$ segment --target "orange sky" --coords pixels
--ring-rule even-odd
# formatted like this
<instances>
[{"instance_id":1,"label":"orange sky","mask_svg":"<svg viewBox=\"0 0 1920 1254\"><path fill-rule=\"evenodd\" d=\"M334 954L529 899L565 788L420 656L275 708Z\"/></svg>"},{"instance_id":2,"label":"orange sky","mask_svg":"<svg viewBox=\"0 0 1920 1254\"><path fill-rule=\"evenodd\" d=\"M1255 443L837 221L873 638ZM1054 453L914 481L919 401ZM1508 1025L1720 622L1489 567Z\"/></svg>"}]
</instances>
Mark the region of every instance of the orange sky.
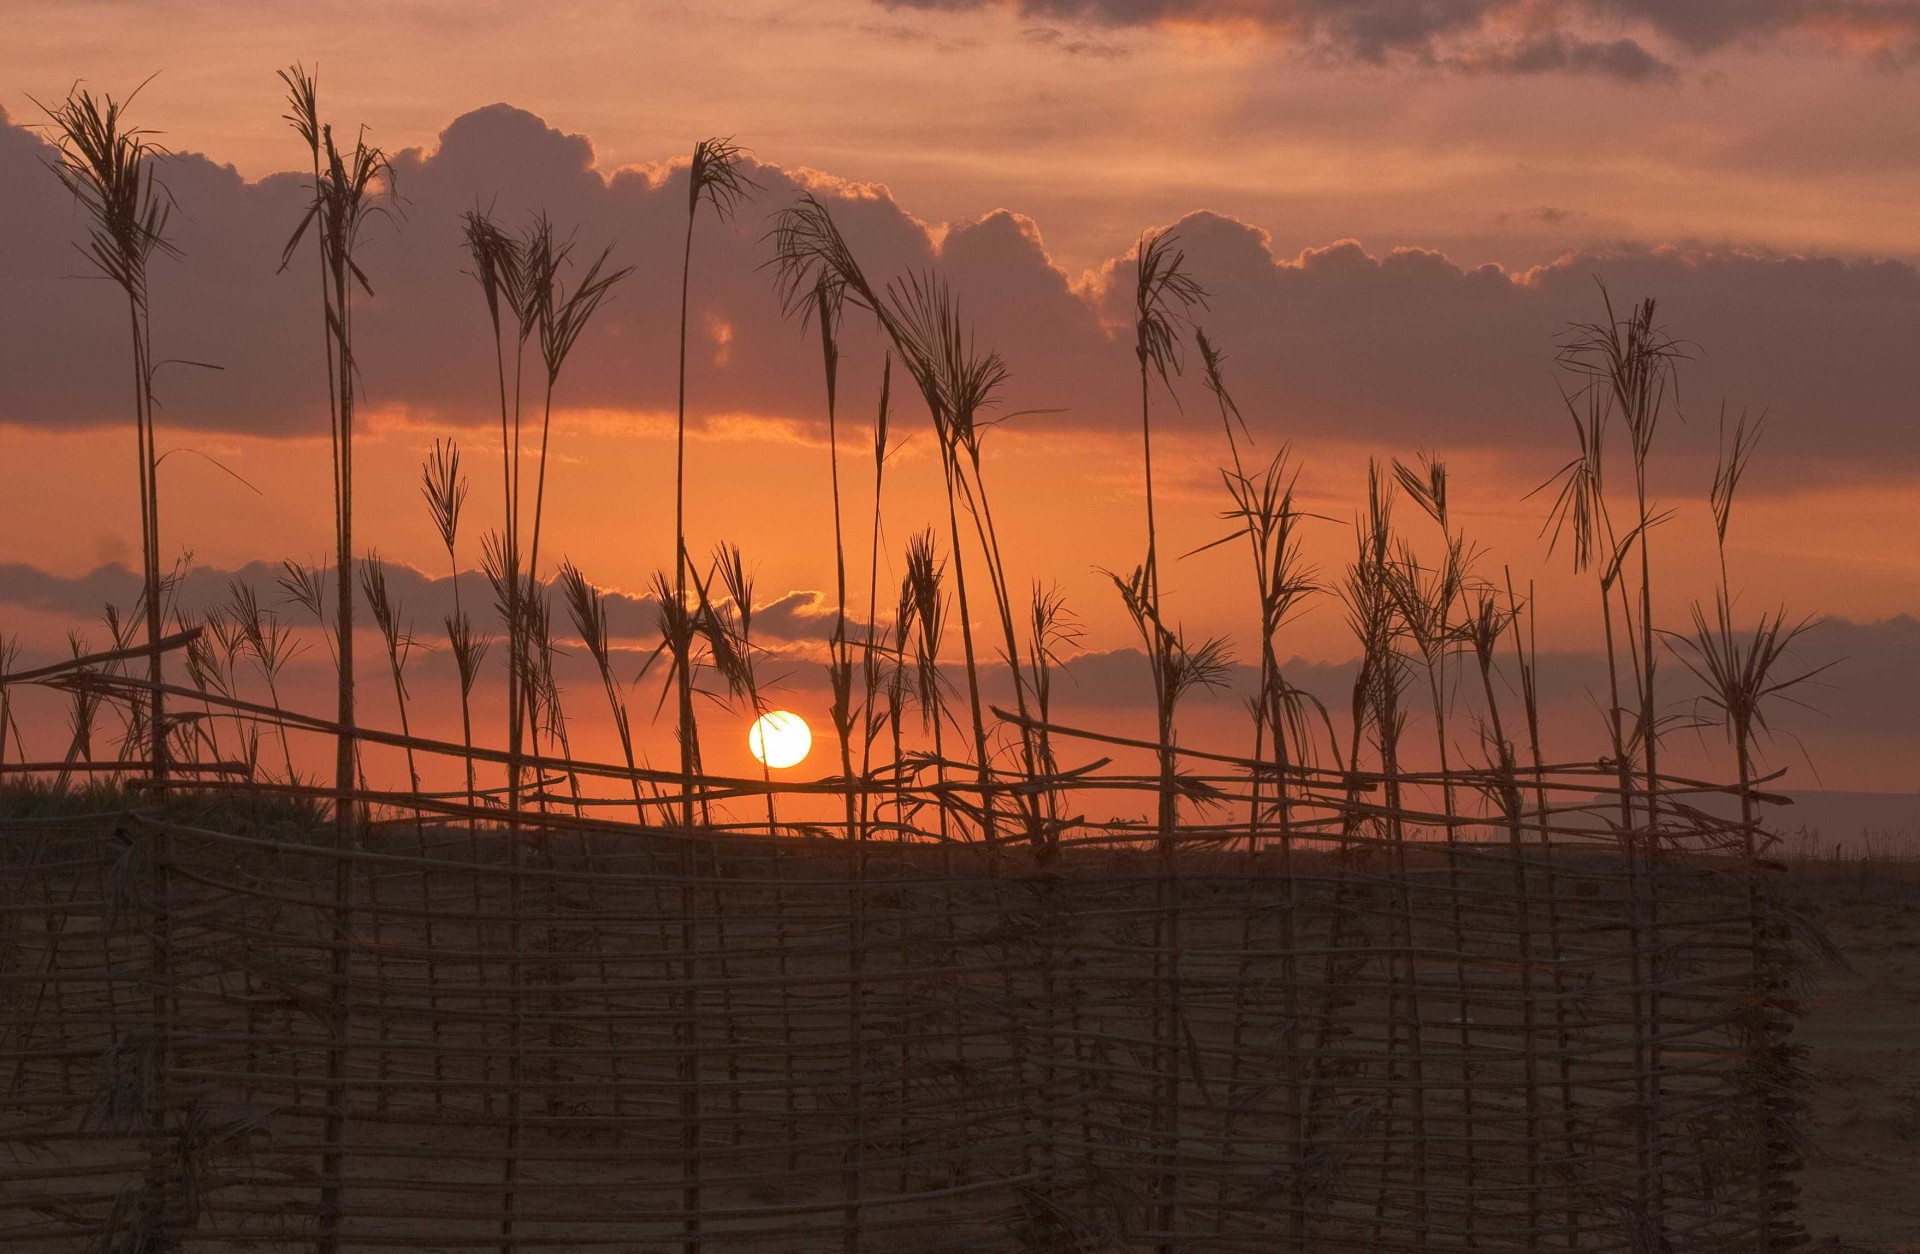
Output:
<instances>
[{"instance_id":1,"label":"orange sky","mask_svg":"<svg viewBox=\"0 0 1920 1254\"><path fill-rule=\"evenodd\" d=\"M664 161L708 133L736 133L767 161L883 183L928 221L963 221L1005 205L1034 216L1069 269L1088 267L1125 245L1140 227L1204 206L1266 225L1284 253L1351 235L1370 245L1437 246L1464 263L1532 264L1593 240L1701 240L1912 257L1920 231L1916 80L1899 66L1912 45L1914 8L1897 0L1755 5L1712 0L1666 5L1487 0L1428 9L1487 14L1484 31L1367 60L1337 28L1309 46L1300 15L1384 8L1346 0L1112 3L1113 10L1211 13L1215 18L1146 26L1094 21L1095 2L917 6L857 0L749 0L723 5L325 0L300 7L203 0L15 3L0 54L0 105L19 118L78 79L118 89L154 74L145 113L180 148L209 152L255 178L293 160L272 70L297 58L320 65L331 110L369 123L389 147L428 144L453 115L503 99L593 138L607 167ZM1462 71L1421 62L1496 47L1548 9L1587 11L1598 38L1633 38L1672 65L1672 77L1629 83L1603 73ZM1614 15L1635 10L1725 22L1718 45L1696 55L1669 33ZM1742 26L1739 13L1809 16ZM1886 15L1879 31L1847 14Z\"/></svg>"},{"instance_id":2,"label":"orange sky","mask_svg":"<svg viewBox=\"0 0 1920 1254\"><path fill-rule=\"evenodd\" d=\"M296 58L321 65L323 112L405 156L406 221L377 243L359 533L392 559L443 573L417 490L418 462L435 437L460 437L476 482L470 537L499 517L485 395L462 381L485 340L448 230L498 167L510 208L545 207L642 271L586 338L555 429L550 543L603 584L637 591L671 551L669 293L679 238L653 228L693 139L730 131L752 149L775 198L807 183L844 200L879 261L942 266L1016 372L1007 407L1056 409L993 436L988 468L1016 580L1058 580L1098 649L1130 643L1102 569L1127 569L1143 549L1130 345L1115 337L1126 250L1140 230L1183 220L1262 448L1294 440L1306 507L1332 517L1308 541L1314 564L1338 573L1368 458L1435 449L1453 465L1461 519L1486 551L1484 570L1540 579L1542 626L1565 649L1591 645L1590 589L1544 558L1542 501L1521 499L1568 455L1552 374L1553 335L1596 310L1594 275L1626 297L1659 294L1699 353L1658 492L1683 513L1660 537L1675 614L1714 577L1705 499L1718 403L1770 412L1771 427L1729 547L1745 606L1790 605L1867 624L1920 610L1920 446L1911 427L1910 330L1920 330L1920 80L1904 68L1920 16L1893 0L1826 6L1838 18L1742 26L1720 0L1699 7L1700 23L1637 21L1631 3L1486 0L1469 26L1381 37L1340 0L729 5L317 4L11 5L0 75L13 180L0 208L0 269L19 281L0 312L0 559L65 578L136 557L130 439L115 417L111 312L56 245L73 224L32 172L38 151L20 126L74 82L121 92L156 70L137 111L176 150L213 161L170 167L190 256L156 287L156 323L184 355L222 360L225 375L172 380L164 413L166 544L220 569L326 551L326 442L298 380L318 371L314 344L280 336L312 294L271 274L292 181L258 182L298 163L272 71ZM818 365L773 308L756 251L771 202L704 242L695 305L692 543L741 542L770 594L826 586L829 527ZM1163 547L1181 553L1220 535L1220 429L1189 379L1160 439ZM1244 634L1251 608L1235 548L1183 561L1165 578L1170 605L1196 632ZM907 535L939 517L923 411L908 397L895 420L911 438L889 467L883 598ZM850 349L842 449L850 529L864 547L875 354ZM1351 654L1338 606L1327 599L1293 629L1290 650L1329 663ZM0 618L46 649L59 616ZM1897 767L1860 775L1904 787Z\"/></svg>"}]
</instances>

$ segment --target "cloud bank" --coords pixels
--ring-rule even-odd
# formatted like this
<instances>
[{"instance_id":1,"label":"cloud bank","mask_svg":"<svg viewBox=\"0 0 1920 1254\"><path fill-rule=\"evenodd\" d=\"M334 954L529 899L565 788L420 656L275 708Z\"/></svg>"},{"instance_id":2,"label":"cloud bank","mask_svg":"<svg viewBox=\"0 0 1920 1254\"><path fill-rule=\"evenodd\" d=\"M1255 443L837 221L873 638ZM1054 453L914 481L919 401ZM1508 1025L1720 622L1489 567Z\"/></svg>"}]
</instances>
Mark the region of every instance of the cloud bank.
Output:
<instances>
[{"instance_id":1,"label":"cloud bank","mask_svg":"<svg viewBox=\"0 0 1920 1254\"><path fill-rule=\"evenodd\" d=\"M1770 723L1784 733L1809 734L1829 725L1859 734L1920 743L1920 618L1899 614L1874 623L1824 617L1798 642L1783 674L1821 669L1815 681L1794 692L1798 703L1776 702ZM104 648L103 608L112 603L125 618L140 596L140 575L114 563L75 577L52 574L27 563L0 563L0 609L29 610L71 622L88 635L94 648ZM1071 654L1057 695L1077 707L1152 709L1149 669L1139 648L1121 647ZM251 586L261 604L292 626L304 626L304 612L290 603L278 584L282 569L270 563L256 562L232 569L195 566L180 583L171 604L192 617L229 605L235 582ZM773 649L820 644L831 636L834 617L829 598L813 590L791 590L758 602L754 616L755 638ZM455 609L454 580L390 562L386 564L390 594L403 620L425 644L441 639L439 623ZM1546 703L1586 704L1606 687L1605 659L1591 652L1556 651L1540 656L1541 696ZM650 595L604 590L610 637L625 647L648 651L658 642L657 603ZM1353 678L1353 663L1293 659L1284 666L1290 679L1340 710ZM482 631L496 623L490 588L478 572L466 571L459 578L461 602ZM1257 689L1257 667L1240 661L1229 667L1230 685L1217 692L1198 691L1192 700L1239 703ZM1685 703L1697 686L1673 653L1664 659L1668 700ZM553 619L556 638L576 641L556 592ZM824 668L811 665L802 677L808 685L824 681Z\"/></svg>"},{"instance_id":2,"label":"cloud bank","mask_svg":"<svg viewBox=\"0 0 1920 1254\"><path fill-rule=\"evenodd\" d=\"M1561 444L1565 424L1551 372L1555 334L1599 315L1598 281L1622 300L1657 295L1670 328L1698 345L1684 399L1709 411L1723 398L1774 410L1772 448L1878 469L1912 464L1910 346L1920 340L1920 272L1904 262L1771 254L1708 245L1625 246L1585 251L1527 271L1466 265L1425 248L1370 249L1350 239L1280 257L1260 227L1202 209L1174 223L1190 268L1212 295L1199 320L1229 355L1229 378L1248 416L1287 436L1492 449ZM393 214L369 227L363 262L374 289L356 315L367 406L460 425L498 421L485 310L460 248L459 215L479 205L516 224L542 209L590 256L606 245L635 271L586 331L556 396L560 407L659 416L673 407L679 267L686 198L685 167L600 170L591 143L503 104L456 118L433 149L398 154ZM874 276L935 267L952 281L983 345L1002 350L1013 372L1008 408L1058 410L1022 422L1118 428L1134 421L1127 240L1101 268L1073 277L1052 262L1036 223L1007 209L952 227L924 224L885 190L808 171L757 167L762 193L728 224L702 216L694 245L690 405L696 423L746 414L816 423L821 415L817 345L779 314L767 271L769 215L809 188L826 200ZM221 372L163 367L161 426L287 435L325 431L324 379L311 255L278 273L281 248L303 212L303 176L287 173L252 182L200 155L164 160L183 260L155 262L153 292L158 357L220 363ZM22 122L0 126L0 410L0 421L54 429L124 422L124 308L73 247L83 229L76 209L44 167L50 147ZM846 380L877 376L878 344L859 316L849 319ZM1211 422L1211 407L1190 376L1166 422ZM1730 38L1703 24L1698 41Z\"/></svg>"}]
</instances>

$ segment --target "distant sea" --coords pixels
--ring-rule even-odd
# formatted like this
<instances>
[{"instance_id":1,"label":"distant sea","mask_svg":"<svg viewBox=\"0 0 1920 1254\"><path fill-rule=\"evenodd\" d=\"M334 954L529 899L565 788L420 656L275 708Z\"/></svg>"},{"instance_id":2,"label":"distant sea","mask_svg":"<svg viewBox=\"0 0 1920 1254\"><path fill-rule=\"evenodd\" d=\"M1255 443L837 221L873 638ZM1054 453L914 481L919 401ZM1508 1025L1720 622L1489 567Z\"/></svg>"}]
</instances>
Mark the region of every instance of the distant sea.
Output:
<instances>
[{"instance_id":1,"label":"distant sea","mask_svg":"<svg viewBox=\"0 0 1920 1254\"><path fill-rule=\"evenodd\" d=\"M1768 807L1764 815L1767 827L1785 837L1785 851L1791 855L1830 854L1837 844L1843 856L1859 856L1920 858L1920 792L1801 791L1792 793L1794 804L1788 807Z\"/></svg>"}]
</instances>

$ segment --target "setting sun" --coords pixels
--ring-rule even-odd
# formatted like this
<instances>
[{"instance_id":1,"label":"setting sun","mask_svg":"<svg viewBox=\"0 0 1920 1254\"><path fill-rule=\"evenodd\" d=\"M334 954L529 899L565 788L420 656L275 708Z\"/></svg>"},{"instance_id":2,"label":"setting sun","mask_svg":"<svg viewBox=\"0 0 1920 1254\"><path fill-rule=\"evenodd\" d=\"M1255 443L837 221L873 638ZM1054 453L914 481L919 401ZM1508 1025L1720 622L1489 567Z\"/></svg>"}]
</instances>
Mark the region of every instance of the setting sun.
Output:
<instances>
[{"instance_id":1,"label":"setting sun","mask_svg":"<svg viewBox=\"0 0 1920 1254\"><path fill-rule=\"evenodd\" d=\"M785 710L775 710L762 715L751 725L748 735L749 749L755 759L771 769L783 769L795 766L804 760L810 751L812 740L809 726L800 715Z\"/></svg>"}]
</instances>

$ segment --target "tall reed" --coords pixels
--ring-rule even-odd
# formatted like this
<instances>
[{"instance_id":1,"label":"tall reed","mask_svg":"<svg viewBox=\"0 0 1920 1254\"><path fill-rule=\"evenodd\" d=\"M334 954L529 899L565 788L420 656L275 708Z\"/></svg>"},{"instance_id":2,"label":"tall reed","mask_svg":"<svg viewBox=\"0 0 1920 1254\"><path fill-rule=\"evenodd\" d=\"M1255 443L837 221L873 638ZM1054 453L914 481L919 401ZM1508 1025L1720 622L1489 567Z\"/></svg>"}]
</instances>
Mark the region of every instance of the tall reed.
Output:
<instances>
[{"instance_id":1,"label":"tall reed","mask_svg":"<svg viewBox=\"0 0 1920 1254\"><path fill-rule=\"evenodd\" d=\"M695 145L688 171L688 197L680 293L676 414L674 595L684 601L687 593L689 566L685 521L685 461L688 321L694 229L702 202L709 204L720 221L728 221L737 207L759 186L743 169L746 153L729 138L705 138ZM685 657L674 657L683 786L682 823L692 826L693 685L690 667Z\"/></svg>"},{"instance_id":2,"label":"tall reed","mask_svg":"<svg viewBox=\"0 0 1920 1254\"><path fill-rule=\"evenodd\" d=\"M1414 467L1395 459L1392 470L1402 492L1438 527L1442 556L1432 567L1425 565L1410 543L1402 539L1397 556L1384 570L1404 638L1410 641L1426 675L1440 783L1450 916L1455 962L1458 1034L1463 1069L1470 1073L1473 1053L1466 952L1467 938L1461 893L1459 822L1450 747L1448 663L1470 639L1470 623L1453 615L1469 596L1473 555L1463 532L1455 533L1451 523L1449 479L1445 463L1425 454ZM1469 1188L1476 1182L1477 1125L1474 1086L1467 1082L1462 1089L1464 1178ZM1470 1235L1474 1224L1469 1215L1465 1225Z\"/></svg>"},{"instance_id":3,"label":"tall reed","mask_svg":"<svg viewBox=\"0 0 1920 1254\"><path fill-rule=\"evenodd\" d=\"M96 269L119 287L126 300L131 334L143 571L143 597L148 640L148 692L144 718L154 787L164 792L168 779L169 730L163 693L161 570L154 381L155 372L147 272L154 254L179 256L165 235L172 200L155 179L147 132L124 125L124 103L77 89L59 106L45 110L57 136L53 173L84 209L89 224L86 254ZM142 1227L157 1231L165 1216L167 1164L164 1160L173 1119L169 1074L173 1060L162 1047L147 1117L149 1163L139 1202ZM172 931L166 924L165 871L160 872L161 921L152 946L155 1024L172 1026ZM163 831L155 839L153 852L160 867L170 862L170 839Z\"/></svg>"},{"instance_id":4,"label":"tall reed","mask_svg":"<svg viewBox=\"0 0 1920 1254\"><path fill-rule=\"evenodd\" d=\"M546 214L536 214L517 247L519 274L518 291L522 341L534 336L544 374L532 524L524 560L520 550L520 449L517 438L519 363L516 359L515 443L511 453L513 490L507 505L513 516L507 529L506 567L513 592L508 601L510 667L520 672L519 689L530 735L537 740L541 730L536 721L544 710L549 737L564 736L564 725L552 680L550 654L542 648L548 616L538 568L555 391L565 364L589 320L633 267L606 269L612 247L604 248L569 291L563 272L571 262L573 240L558 238Z\"/></svg>"},{"instance_id":5,"label":"tall reed","mask_svg":"<svg viewBox=\"0 0 1920 1254\"><path fill-rule=\"evenodd\" d=\"M1156 1096L1153 1132L1169 1163L1156 1184L1154 1229L1166 1234L1160 1246L1162 1254L1174 1254L1181 1222L1177 1180L1170 1165L1180 1146L1180 1084L1177 1065L1178 1006L1181 998L1179 917L1172 878L1177 807L1174 711L1184 690L1194 682L1214 686L1224 681L1226 658L1225 641L1209 641L1190 652L1182 635L1166 628L1162 605L1153 466L1151 383L1155 376L1170 390L1170 376L1181 369L1179 342L1189 309L1205 306L1205 292L1184 267L1184 256L1170 232L1151 232L1142 236L1135 251L1135 351L1140 383L1142 458L1147 541L1144 562L1129 579L1113 578L1128 613L1143 637L1154 689L1159 767L1156 822L1162 871L1158 887L1163 900L1156 927L1154 977L1160 996L1153 1032L1164 1092Z\"/></svg>"},{"instance_id":6,"label":"tall reed","mask_svg":"<svg viewBox=\"0 0 1920 1254\"><path fill-rule=\"evenodd\" d=\"M1323 705L1287 681L1279 660L1279 634L1310 595L1322 590L1301 555L1298 525L1305 516L1295 505L1296 474L1287 445L1281 446L1257 477L1246 469L1235 428L1252 444L1251 433L1224 380L1224 356L1198 328L1195 335L1209 391L1215 396L1233 467L1220 470L1232 506L1223 515L1236 529L1207 547L1229 543L1243 534L1248 540L1259 608L1259 675L1257 689L1249 703L1254 719L1253 762L1262 763L1271 734L1273 788L1271 808L1279 839L1280 873L1286 885L1286 907L1278 914L1283 1013L1293 1033L1286 1053L1288 1138L1294 1165L1289 1201L1289 1236L1292 1248L1304 1251L1306 1239L1307 1101L1302 1035L1304 1027L1296 952L1300 942L1297 918L1299 891L1294 862L1293 772L1311 761L1313 746L1309 705L1327 719ZM1250 895L1262 850L1265 812L1261 769L1251 771L1247 837ZM1245 965L1236 997L1233 1037L1236 1047L1245 1039ZM1254 915L1249 911L1242 940L1249 953L1253 947ZM1237 1110L1229 1110L1224 1138L1233 1141ZM1237 1082L1241 1058L1236 1051L1230 1082Z\"/></svg>"},{"instance_id":7,"label":"tall reed","mask_svg":"<svg viewBox=\"0 0 1920 1254\"><path fill-rule=\"evenodd\" d=\"M1205 307L1206 292L1185 268L1185 255L1170 232L1151 232L1141 237L1135 251L1135 354L1139 373L1144 496L1146 520L1146 556L1130 581L1116 580L1138 625L1152 624L1147 652L1154 685L1161 774L1158 822L1164 854L1170 856L1177 805L1174 778L1172 676L1168 673L1170 636L1163 625L1153 465L1151 385L1155 376L1170 390L1171 376L1181 372L1180 337L1192 307Z\"/></svg>"},{"instance_id":8,"label":"tall reed","mask_svg":"<svg viewBox=\"0 0 1920 1254\"><path fill-rule=\"evenodd\" d=\"M463 216L463 244L473 268L468 272L481 289L492 333L500 420L503 520L499 534L500 582L505 598L497 597L507 632L507 806L510 814L519 810L525 668L525 650L521 643L521 581L519 563L519 485L522 378L525 347L537 327L537 318L527 297L526 265L521 242L499 227L489 214L474 209ZM514 325L513 376L510 386L507 373L507 330L502 317L503 304Z\"/></svg>"},{"instance_id":9,"label":"tall reed","mask_svg":"<svg viewBox=\"0 0 1920 1254\"><path fill-rule=\"evenodd\" d=\"M459 529L469 485L460 468L460 454L457 442L435 440L431 455L422 464L422 489L434 527L448 555L454 607L443 623L455 665L460 694L466 802L470 808L477 804L471 709L473 689L491 639L476 635L462 603L457 546Z\"/></svg>"},{"instance_id":10,"label":"tall reed","mask_svg":"<svg viewBox=\"0 0 1920 1254\"><path fill-rule=\"evenodd\" d=\"M330 1022L320 1224L322 1248L332 1254L339 1251L347 1100L347 1042L351 1004L351 929L356 806L352 799L356 776L354 660L353 439L359 372L354 349L353 315L355 291L373 292L357 256L366 222L383 210L378 198L391 173L385 154L360 135L349 152L341 152L330 126L319 121L316 80L297 65L279 74L289 91L289 121L308 146L313 164L312 201L284 248L280 268L285 270L310 227L315 233L322 279L322 308L333 459L333 497L335 528L335 633L338 691L335 779L335 878Z\"/></svg>"},{"instance_id":11,"label":"tall reed","mask_svg":"<svg viewBox=\"0 0 1920 1254\"><path fill-rule=\"evenodd\" d=\"M98 271L118 287L126 301L131 338L145 615L149 648L147 724L154 782L163 789L166 783L168 726L164 711L161 601L160 512L157 471L160 457L155 446L155 377L159 364L154 357L148 273L153 256L180 257L179 249L166 238L173 200L155 176L154 157L162 151L149 142L150 131L128 125L123 113L140 89L121 102L77 88L59 106L44 109L55 133L56 154L49 167L83 209L88 222L88 239L81 251Z\"/></svg>"},{"instance_id":12,"label":"tall reed","mask_svg":"<svg viewBox=\"0 0 1920 1254\"><path fill-rule=\"evenodd\" d=\"M1007 378L998 354L976 352L960 321L957 304L943 284L931 276L894 280L883 293L872 284L823 203L810 193L805 193L777 216L773 231L775 282L787 313L803 318L822 316L823 349L828 364L830 421L838 349L825 320L849 303L873 316L917 386L930 412L942 455L954 577L975 747L980 831L990 849L997 848L997 790L990 761L958 516L962 497L970 491L963 478L961 431L975 428L978 416ZM1001 623L1006 634L1008 663L1024 715L1025 681L1019 669L1012 610L1004 579L996 568L993 577ZM981 514L989 512L981 499L976 521L984 538L992 534ZM1022 718L1022 741L1030 750L1030 731ZM1042 833L1030 825L1030 836L1038 846Z\"/></svg>"},{"instance_id":13,"label":"tall reed","mask_svg":"<svg viewBox=\"0 0 1920 1254\"><path fill-rule=\"evenodd\" d=\"M892 358L890 354L884 359L879 401L872 436L873 476L873 499L869 551L868 611L862 653L863 663L861 795L859 821L863 835L869 826L874 743L881 735L884 720L878 703L883 648L878 639L879 582L883 528L885 471L890 452L889 433Z\"/></svg>"},{"instance_id":14,"label":"tall reed","mask_svg":"<svg viewBox=\"0 0 1920 1254\"><path fill-rule=\"evenodd\" d=\"M1759 438L1764 419L1750 428L1743 415L1728 436L1723 413L1721 451L1710 493L1720 577L1711 617L1696 600L1691 607L1692 633L1669 638L1678 656L1705 688L1701 701L1723 728L1734 751L1739 787L1740 814L1737 841L1746 875L1751 990L1739 1028L1748 1057L1749 1090L1763 1117L1753 1144L1754 1175L1760 1186L1758 1251L1793 1247L1791 1174L1799 1163L1793 1120L1798 1076L1787 1038L1793 1024L1776 1009L1788 993L1786 971L1792 958L1779 924L1780 911L1767 907L1761 881L1763 845L1755 798L1755 759L1759 738L1768 734L1768 709L1782 702L1799 704L1792 691L1815 678L1826 666L1791 672L1785 665L1813 619L1788 622L1785 607L1761 613L1751 630L1736 627L1733 590L1728 573L1726 541L1738 489Z\"/></svg>"},{"instance_id":15,"label":"tall reed","mask_svg":"<svg viewBox=\"0 0 1920 1254\"><path fill-rule=\"evenodd\" d=\"M1677 369L1688 350L1655 322L1656 302L1646 298L1620 317L1603 285L1604 320L1572 326L1562 340L1558 361L1584 382L1588 421L1569 403L1581 436L1581 455L1563 471L1554 524L1572 523L1579 562L1580 526L1586 525L1588 550L1604 536L1606 563L1601 576L1610 672L1615 670L1611 604L1604 601L1608 589L1617 592L1635 699L1631 735L1618 744L1622 830L1628 843L1632 921L1630 939L1640 969L1635 1024L1640 1148L1639 1205L1654 1215L1666 1216L1663 1127L1665 1104L1662 1088L1661 995L1655 975L1663 960L1659 862L1664 852L1657 753L1664 723L1657 697L1651 532L1672 516L1651 506L1649 476L1651 453L1663 417L1678 404ZM1626 428L1632 486L1630 528L1616 535L1607 505L1603 469L1603 433L1614 418ZM1632 758L1636 752L1642 769L1639 824L1634 822L1631 783ZM1637 564L1637 596L1631 595L1625 574Z\"/></svg>"}]
</instances>

